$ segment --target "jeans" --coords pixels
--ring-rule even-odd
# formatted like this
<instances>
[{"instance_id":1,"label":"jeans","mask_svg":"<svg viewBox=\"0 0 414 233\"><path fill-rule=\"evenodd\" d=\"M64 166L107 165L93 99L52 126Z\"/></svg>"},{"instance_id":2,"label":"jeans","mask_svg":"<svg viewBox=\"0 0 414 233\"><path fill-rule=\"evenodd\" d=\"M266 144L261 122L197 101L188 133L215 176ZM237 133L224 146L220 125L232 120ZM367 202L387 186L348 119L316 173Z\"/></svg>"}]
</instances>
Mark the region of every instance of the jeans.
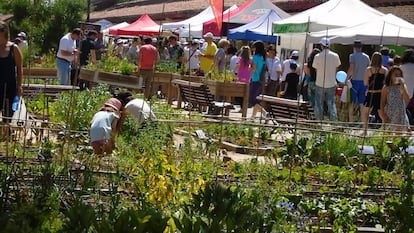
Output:
<instances>
[{"instance_id":1,"label":"jeans","mask_svg":"<svg viewBox=\"0 0 414 233\"><path fill-rule=\"evenodd\" d=\"M71 64L70 62L63 59L58 58L56 59L57 71L57 75L60 79L60 84L63 85L70 85L70 80Z\"/></svg>"},{"instance_id":2,"label":"jeans","mask_svg":"<svg viewBox=\"0 0 414 233\"><path fill-rule=\"evenodd\" d=\"M324 102L325 100L328 108L329 115L329 119L332 121L337 121L337 112L335 99L336 95L336 87L326 88L324 88L317 86L315 88L315 104L314 108L315 112L315 116L317 120L323 120L324 113L323 110Z\"/></svg>"},{"instance_id":3,"label":"jeans","mask_svg":"<svg viewBox=\"0 0 414 233\"><path fill-rule=\"evenodd\" d=\"M307 88L308 100L310 104L314 107L315 103L315 88L316 86L314 81L309 81L308 84Z\"/></svg>"}]
</instances>

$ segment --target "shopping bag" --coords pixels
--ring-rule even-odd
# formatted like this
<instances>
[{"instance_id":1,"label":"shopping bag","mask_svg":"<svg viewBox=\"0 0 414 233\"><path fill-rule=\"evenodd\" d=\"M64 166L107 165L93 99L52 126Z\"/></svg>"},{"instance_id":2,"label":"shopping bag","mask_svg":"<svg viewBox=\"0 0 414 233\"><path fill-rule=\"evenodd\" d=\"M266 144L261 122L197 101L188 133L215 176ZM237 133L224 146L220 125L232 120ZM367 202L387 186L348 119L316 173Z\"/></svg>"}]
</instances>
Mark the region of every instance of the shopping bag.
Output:
<instances>
[{"instance_id":1,"label":"shopping bag","mask_svg":"<svg viewBox=\"0 0 414 233\"><path fill-rule=\"evenodd\" d=\"M21 96L20 100L19 105L17 110L13 113L10 125L15 127L20 126L26 126L27 124L27 111L25 103L23 98Z\"/></svg>"},{"instance_id":2,"label":"shopping bag","mask_svg":"<svg viewBox=\"0 0 414 233\"><path fill-rule=\"evenodd\" d=\"M341 101L341 102L346 103L347 103L347 99L348 87L345 85L342 90L341 99L340 97Z\"/></svg>"}]
</instances>

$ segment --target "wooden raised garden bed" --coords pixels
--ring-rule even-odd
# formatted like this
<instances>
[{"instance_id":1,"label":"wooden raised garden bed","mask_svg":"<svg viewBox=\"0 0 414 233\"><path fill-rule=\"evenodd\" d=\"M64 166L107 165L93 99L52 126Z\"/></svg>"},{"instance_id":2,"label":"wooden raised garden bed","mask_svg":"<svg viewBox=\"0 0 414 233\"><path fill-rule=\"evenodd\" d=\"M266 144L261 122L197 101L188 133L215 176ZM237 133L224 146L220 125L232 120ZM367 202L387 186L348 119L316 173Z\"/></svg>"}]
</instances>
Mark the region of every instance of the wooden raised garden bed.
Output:
<instances>
[{"instance_id":1,"label":"wooden raised garden bed","mask_svg":"<svg viewBox=\"0 0 414 233\"><path fill-rule=\"evenodd\" d=\"M137 76L133 75L125 75L118 73L107 72L101 71L94 71L82 68L80 71L79 77L84 80L96 83L105 83L111 85L135 90L139 90L140 89L139 84L139 79Z\"/></svg>"},{"instance_id":2,"label":"wooden raised garden bed","mask_svg":"<svg viewBox=\"0 0 414 233\"><path fill-rule=\"evenodd\" d=\"M211 80L204 80L204 84L205 82L209 87L209 89L213 95L215 95L217 101L221 96L224 96L225 100L225 102L230 102L232 101L232 97L243 97L242 116L242 117L246 117L247 115L248 102L249 94L249 85L244 83L236 82L226 82Z\"/></svg>"}]
</instances>

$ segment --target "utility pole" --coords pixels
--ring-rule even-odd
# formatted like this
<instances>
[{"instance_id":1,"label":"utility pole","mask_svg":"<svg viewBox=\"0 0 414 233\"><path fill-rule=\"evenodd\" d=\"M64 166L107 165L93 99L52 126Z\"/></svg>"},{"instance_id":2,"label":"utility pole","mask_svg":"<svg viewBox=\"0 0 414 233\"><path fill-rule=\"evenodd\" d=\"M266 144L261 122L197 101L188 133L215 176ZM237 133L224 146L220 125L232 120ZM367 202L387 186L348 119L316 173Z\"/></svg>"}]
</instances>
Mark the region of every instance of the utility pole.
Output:
<instances>
[{"instance_id":1,"label":"utility pole","mask_svg":"<svg viewBox=\"0 0 414 233\"><path fill-rule=\"evenodd\" d=\"M90 20L90 12L91 8L90 10L91 0L87 0L87 17L86 22L89 22Z\"/></svg>"}]
</instances>

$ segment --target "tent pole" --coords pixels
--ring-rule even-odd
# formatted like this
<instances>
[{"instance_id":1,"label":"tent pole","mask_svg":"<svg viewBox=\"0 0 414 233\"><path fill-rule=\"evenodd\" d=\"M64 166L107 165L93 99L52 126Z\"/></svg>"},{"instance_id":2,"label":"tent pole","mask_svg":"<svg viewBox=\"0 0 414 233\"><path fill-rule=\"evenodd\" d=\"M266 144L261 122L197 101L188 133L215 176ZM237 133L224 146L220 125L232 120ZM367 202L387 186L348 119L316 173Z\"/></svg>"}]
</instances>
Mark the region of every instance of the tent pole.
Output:
<instances>
[{"instance_id":1,"label":"tent pole","mask_svg":"<svg viewBox=\"0 0 414 233\"><path fill-rule=\"evenodd\" d=\"M269 16L267 19L267 23L266 27L267 25L266 31L266 35L269 35L269 30L268 32L269 28ZM269 42L271 42L271 38L270 37ZM271 33L272 35L270 36L273 36L273 33ZM276 47L276 43L275 41L275 45Z\"/></svg>"},{"instance_id":2,"label":"tent pole","mask_svg":"<svg viewBox=\"0 0 414 233\"><path fill-rule=\"evenodd\" d=\"M398 47L399 43L399 38L401 27L399 27L398 30L397 39L396 44Z\"/></svg>"},{"instance_id":3,"label":"tent pole","mask_svg":"<svg viewBox=\"0 0 414 233\"><path fill-rule=\"evenodd\" d=\"M380 40L380 44L382 48L383 45L383 37L385 26L385 22L384 20L383 24Z\"/></svg>"},{"instance_id":4,"label":"tent pole","mask_svg":"<svg viewBox=\"0 0 414 233\"><path fill-rule=\"evenodd\" d=\"M310 17L308 17L307 30L306 29L305 39L304 54L303 56L301 73L299 77L303 75L304 67L307 55L308 39L309 31ZM295 145L297 142L297 134L298 118L300 117L296 116L295 119L294 139L294 141ZM298 92L297 104L297 109L299 110L300 99L300 95ZM301 82L303 82L305 77L303 76Z\"/></svg>"},{"instance_id":5,"label":"tent pole","mask_svg":"<svg viewBox=\"0 0 414 233\"><path fill-rule=\"evenodd\" d=\"M326 74L327 52L325 51L324 54L324 72L322 88L323 88L322 96L325 96L326 92L325 88ZM325 38L328 38L329 33L328 32L328 28L327 26L326 31ZM320 120L322 124L323 119L324 121L324 116L323 111L322 109L322 119ZM325 50L326 50L326 48L322 49L321 47L321 53L322 53L324 49ZM329 46L329 51L330 49L330 44ZM331 114L330 111L329 114Z\"/></svg>"},{"instance_id":6,"label":"tent pole","mask_svg":"<svg viewBox=\"0 0 414 233\"><path fill-rule=\"evenodd\" d=\"M223 14L224 10L224 0L222 0L221 16L221 27L220 34L220 38L222 38L223 34L223 22L224 12Z\"/></svg>"},{"instance_id":7,"label":"tent pole","mask_svg":"<svg viewBox=\"0 0 414 233\"><path fill-rule=\"evenodd\" d=\"M86 22L90 22L90 18L91 8L91 0L87 0L87 17Z\"/></svg>"},{"instance_id":8,"label":"tent pole","mask_svg":"<svg viewBox=\"0 0 414 233\"><path fill-rule=\"evenodd\" d=\"M160 23L158 38L161 38L162 32L163 31L162 28L162 20L163 22L162 18L165 17L165 2L163 3L162 12L162 16L160 20L160 21L159 25Z\"/></svg>"}]
</instances>

